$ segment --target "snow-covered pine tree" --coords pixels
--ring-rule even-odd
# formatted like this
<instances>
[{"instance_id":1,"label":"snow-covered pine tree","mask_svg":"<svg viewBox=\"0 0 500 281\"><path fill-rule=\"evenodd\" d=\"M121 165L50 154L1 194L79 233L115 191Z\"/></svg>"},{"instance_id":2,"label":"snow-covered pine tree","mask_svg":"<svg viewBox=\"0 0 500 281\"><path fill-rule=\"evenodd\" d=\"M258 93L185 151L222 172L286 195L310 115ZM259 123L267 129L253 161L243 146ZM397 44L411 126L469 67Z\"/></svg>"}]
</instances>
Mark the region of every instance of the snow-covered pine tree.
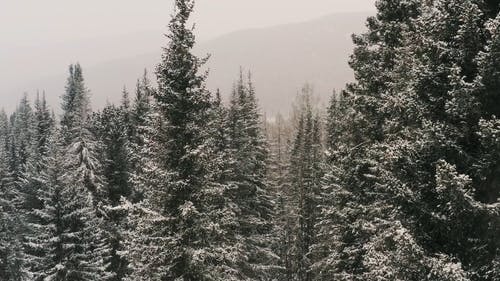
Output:
<instances>
[{"instance_id":1,"label":"snow-covered pine tree","mask_svg":"<svg viewBox=\"0 0 500 281\"><path fill-rule=\"evenodd\" d=\"M30 153L29 158L23 168L24 172L21 177L21 190L23 190L25 197L25 207L29 213L32 209L40 208L40 203L37 198L37 191L40 187L38 181L41 173L45 167L45 159L48 155L48 142L53 130L54 123L45 98L45 94L44 92L41 98L38 92L34 105L34 110L32 120L32 124L31 141L29 149Z\"/></svg>"},{"instance_id":2,"label":"snow-covered pine tree","mask_svg":"<svg viewBox=\"0 0 500 281\"><path fill-rule=\"evenodd\" d=\"M144 188L144 181L140 179L143 177L141 163L148 158L153 157L145 146L148 140L152 140L154 134L152 131L157 127L153 124L157 121L156 114L156 110L152 102L153 94L155 90L152 86L145 69L142 78L137 80L134 101L131 110L131 133L129 137L129 159L131 178L132 183L134 186L133 191L136 193L132 195L134 202L139 201L143 198Z\"/></svg>"},{"instance_id":3,"label":"snow-covered pine tree","mask_svg":"<svg viewBox=\"0 0 500 281\"><path fill-rule=\"evenodd\" d=\"M412 280L493 280L497 277L490 266L497 257L498 244L489 238L498 228L497 206L484 198L484 189L492 190L488 182L495 182L495 176L490 173L496 164L483 159L493 159L496 149L489 146L497 128L494 120L481 120L480 93L476 77L481 67L477 65L477 56L485 44L484 25L486 18L480 8L483 1L438 1L421 1L417 10L398 35L398 44L391 47L392 67L383 67L388 77L382 77L384 90L348 91L347 104L351 106L347 115L353 121L349 127L339 126L332 132L344 132L343 128L357 129L358 121L379 124L379 134L353 142L349 133L329 142L332 147L339 143L349 144L342 149L331 149L331 170L328 174L325 198L331 202L331 207L325 206L319 226L322 243L318 249L327 255L315 265L320 277L349 280L361 277L369 280L378 278ZM371 71L373 65L384 64L377 59L368 64L366 59L371 57L355 53L353 59L355 71ZM385 34L395 30L394 23L384 27L375 34ZM336 237L325 243L328 232ZM363 100L374 102L372 107L367 107ZM357 85L363 85L363 79L358 77ZM335 222L340 220L347 222L341 225ZM330 120L334 126L338 121ZM398 263L387 263L395 259ZM337 115L338 120L345 118ZM376 78L379 71L373 73Z\"/></svg>"},{"instance_id":4,"label":"snow-covered pine tree","mask_svg":"<svg viewBox=\"0 0 500 281\"><path fill-rule=\"evenodd\" d=\"M55 122L53 119L45 97L45 91L40 98L40 96L38 93L34 105L34 115L32 145L32 159L42 158L48 155L48 143L54 128ZM43 168L34 166L35 170Z\"/></svg>"},{"instance_id":5,"label":"snow-covered pine tree","mask_svg":"<svg viewBox=\"0 0 500 281\"><path fill-rule=\"evenodd\" d=\"M62 102L61 106L63 113L60 123L65 145L72 142L73 138L80 127L86 121L89 116L87 116L90 112L90 101L88 95L88 91L85 87L82 70L80 64L69 65L69 76L65 88L65 93L62 97ZM80 118L86 118L83 120Z\"/></svg>"},{"instance_id":6,"label":"snow-covered pine tree","mask_svg":"<svg viewBox=\"0 0 500 281\"><path fill-rule=\"evenodd\" d=\"M383 109L385 95L393 82L392 72L398 61L398 49L403 45L406 32L413 29L413 21L419 14L421 1L382 0L377 2L378 14L368 19L368 31L361 35L354 36L355 49L350 64L355 73L356 82L352 84L338 97L333 98L329 111L327 131L328 155L328 169L326 173L324 191L321 207L322 211L317 223L317 243L313 246L312 253L316 259L313 265L316 280L353 280L365 278L375 280L382 277L365 262L367 249L363 246L380 233L390 233L387 229L398 224L398 214L390 200L393 196L391 189L384 183L392 180L384 169L381 162L384 156L378 149L379 143L385 139L386 122Z\"/></svg>"},{"instance_id":7,"label":"snow-covered pine tree","mask_svg":"<svg viewBox=\"0 0 500 281\"><path fill-rule=\"evenodd\" d=\"M290 155L290 147L293 129L290 121L285 119L281 114L277 114L274 121L268 122L266 129L269 146L269 158L267 167L267 184L273 191L275 199L275 217L273 226L276 239L274 250L280 258L279 263L281 269L276 275L277 280L284 280L282 281L292 280L293 272L293 257L292 252L294 241L294 226L295 210L291 203L291 192L289 175Z\"/></svg>"},{"instance_id":8,"label":"snow-covered pine tree","mask_svg":"<svg viewBox=\"0 0 500 281\"><path fill-rule=\"evenodd\" d=\"M43 202L40 197L46 187L45 176L48 168L49 150L49 142L52 138L52 134L54 131L54 121L49 110L44 93L41 98L38 92L34 105L33 124L32 141L30 151L30 157L25 167L25 171L22 175L21 188L24 192L25 209L26 221L28 224L24 239L24 243L25 253L28 258L27 266L29 267L30 272L36 272L41 268L45 258L44 254L45 249L40 248L40 244L34 242L40 234L38 227L43 222L38 215L38 210L43 208Z\"/></svg>"},{"instance_id":9,"label":"snow-covered pine tree","mask_svg":"<svg viewBox=\"0 0 500 281\"><path fill-rule=\"evenodd\" d=\"M91 122L91 112L89 92L85 86L81 65L77 64L69 66L69 75L66 87L66 91L62 98L62 106L63 112L61 120L61 136L63 139L62 145L64 146L65 155L68 159L68 167L74 167L74 169L68 169L67 172L74 174L71 176L66 176L74 181L80 181L93 195L97 204L99 200L105 198L105 194L103 194L101 172L102 166L97 157L97 148L102 145L96 139L92 131Z\"/></svg>"},{"instance_id":10,"label":"snow-covered pine tree","mask_svg":"<svg viewBox=\"0 0 500 281\"><path fill-rule=\"evenodd\" d=\"M35 118L32 107L26 93L25 93L11 118L10 143L11 162L10 171L13 183L11 193L12 198L10 200L12 204L11 216L16 218L19 222L17 225L17 237L22 243L29 232L27 225L29 222L29 212L34 208L39 206L36 196L36 185L25 184L25 175L28 171L29 167L32 163L35 152L33 143L35 130L34 124ZM20 250L18 254L23 255L24 251ZM23 266L28 267L26 261Z\"/></svg>"},{"instance_id":11,"label":"snow-covered pine tree","mask_svg":"<svg viewBox=\"0 0 500 281\"><path fill-rule=\"evenodd\" d=\"M478 58L479 64L479 70L478 83L480 83L478 98L483 108L481 110L483 118L489 118L493 115L496 116L500 116L500 107L496 102L498 99L498 92L496 91L500 86L500 74L498 70L500 66L500 63L497 56L500 54L500 33L499 35L500 16L497 17L487 22L485 28L486 28L489 40L485 48Z\"/></svg>"},{"instance_id":12,"label":"snow-covered pine tree","mask_svg":"<svg viewBox=\"0 0 500 281\"><path fill-rule=\"evenodd\" d=\"M499 243L487 237L498 230L498 217L483 204L496 202L495 188L488 184L498 177L487 172L492 166L483 170L483 160L496 153L494 148L487 152L482 145L489 134L481 125L481 118L489 119L487 96L481 93L478 59L478 55L486 46L487 31L484 26L488 18L482 13L480 1L463 2L442 0L426 3L422 9L422 14L415 22L415 32L408 33L406 46L401 50L400 63L393 74L396 79L386 108L393 124L399 124L388 142L384 146L394 156L386 165L395 177L392 182L399 181L412 196L404 199L401 209L408 221L413 221L413 233L422 248L432 256L453 257L471 280L492 280L496 278L485 273L492 270L487 266L495 257ZM461 190L467 190L472 201L464 200L464 195L451 194L443 195L437 179L443 167L449 165L454 166L454 172L447 168L447 173L457 173L451 183L452 189L462 185L459 177L469 177L473 182ZM406 95L403 103L399 98Z\"/></svg>"},{"instance_id":13,"label":"snow-covered pine tree","mask_svg":"<svg viewBox=\"0 0 500 281\"><path fill-rule=\"evenodd\" d=\"M338 94L334 92L330 99L326 114L326 119L327 119L325 131L325 137L327 156L334 151L344 150L348 148L356 145L362 138L352 126L354 125L353 119L356 118L356 112L354 108L354 100L349 96L347 92L342 92Z\"/></svg>"},{"instance_id":14,"label":"snow-covered pine tree","mask_svg":"<svg viewBox=\"0 0 500 281\"><path fill-rule=\"evenodd\" d=\"M103 188L105 196L102 201L106 205L104 218L105 222L105 229L111 248L111 259L109 268L107 270L114 273L113 280L122 280L127 272L127 261L125 257L119 255L119 251L123 250L123 231L125 227L124 221L126 213L121 210L114 208L120 205L123 199L130 200L133 194L134 194L130 178L131 171L130 150L129 138L130 138L132 124L130 122L130 109L127 101L128 97L124 94L122 106L118 107L111 105L105 107L101 112L94 114L93 118L93 129L97 138L101 140L98 149L99 153L102 157L102 166Z\"/></svg>"},{"instance_id":15,"label":"snow-covered pine tree","mask_svg":"<svg viewBox=\"0 0 500 281\"><path fill-rule=\"evenodd\" d=\"M500 116L500 108L496 102L500 96L497 89L500 87L500 61L498 57L500 54L500 13L497 17L486 22L485 28L488 34L489 39L484 50L478 56L478 75L475 81L474 94L480 105L480 113L478 117L481 119L480 124L481 129L486 126L494 128L496 125L498 116ZM495 183L498 179L497 171L499 166L495 159L495 153L496 149L492 149L488 152L489 148L483 146L482 150L483 154L479 160L478 171L479 178L489 178L485 183L478 187L479 197L486 202L495 202L500 194L500 188ZM485 136L481 132L480 134L482 140ZM480 143L484 143L483 139Z\"/></svg>"},{"instance_id":16,"label":"snow-covered pine tree","mask_svg":"<svg viewBox=\"0 0 500 281\"><path fill-rule=\"evenodd\" d=\"M213 117L213 123L210 127L214 130L213 138L212 138L214 142L213 146L216 154L225 154L228 147L229 139L229 131L227 127L227 121L228 109L223 105L221 94L219 89L217 89L211 110ZM221 172L219 176L225 176L225 172Z\"/></svg>"},{"instance_id":17,"label":"snow-covered pine tree","mask_svg":"<svg viewBox=\"0 0 500 281\"><path fill-rule=\"evenodd\" d=\"M129 178L130 167L129 166L129 155L128 130L130 125L127 121L128 117L128 109L123 106L117 107L113 105L108 105L100 112L93 116L93 129L97 137L100 141L98 149L104 160L102 167L102 175L104 178L105 185L103 188L106 195L105 201L112 206L119 205L121 197L128 198L132 193Z\"/></svg>"},{"instance_id":18,"label":"snow-covered pine tree","mask_svg":"<svg viewBox=\"0 0 500 281\"><path fill-rule=\"evenodd\" d=\"M362 142L376 140L380 141L383 137L383 118L380 118L381 99L393 80L391 73L397 61L397 50L403 43L405 32L413 29L413 21L420 13L421 0L380 0L376 2L377 12L376 16L368 17L366 25L368 29L365 33L352 36L355 47L349 63L354 72L356 78L355 82L347 85L346 92L357 106L363 109L354 120L356 124L352 126L354 130L353 134L356 138L356 145Z\"/></svg>"},{"instance_id":19,"label":"snow-covered pine tree","mask_svg":"<svg viewBox=\"0 0 500 281\"><path fill-rule=\"evenodd\" d=\"M118 212L126 212L126 219L121 232L125 238L123 249L119 253L129 261L129 272L124 279L132 281L161 279L165 274L165 266L170 258L166 253L170 248L171 235L169 231L168 220L161 212L160 203L165 196L159 187L170 181L168 174L159 160L163 151L158 133L162 131L162 122L154 103L147 103L147 107L141 107L146 110L141 112L137 110L139 104L136 99L134 112L135 120L140 122L135 127L134 139L132 141L132 162L133 168L131 176L131 183L137 192L132 201L124 200L119 207L113 208Z\"/></svg>"},{"instance_id":20,"label":"snow-covered pine tree","mask_svg":"<svg viewBox=\"0 0 500 281\"><path fill-rule=\"evenodd\" d=\"M397 225L397 217L390 199L392 195L381 182L387 177L381 167L380 160L381 156L377 154L377 144L385 139L386 122L384 115L384 103L386 93L393 83L393 70L397 65L399 48L404 45L406 33L414 29L413 22L420 12L421 1L379 0L376 4L378 11L376 17L370 17L367 22L368 32L353 37L355 48L350 63L355 73L356 82L348 85L346 90L338 96L334 96L329 109L327 130L328 166L326 173L324 191L322 198L321 213L317 223L317 241L312 250L315 261L313 267L316 280L355 280L364 276L376 279L378 273L371 274L371 269L363 260L366 255L366 250L363 246L378 232L383 232L392 225Z\"/></svg>"},{"instance_id":21,"label":"snow-covered pine tree","mask_svg":"<svg viewBox=\"0 0 500 281\"><path fill-rule=\"evenodd\" d=\"M363 253L361 246L354 241L361 238L360 224L357 220L363 221L363 211L366 207L359 202L361 190L354 188L352 192L349 187L356 186L354 170L348 168L355 163L352 158L357 156L357 148L355 144L363 137L357 134L353 127L355 123L356 112L353 107L354 101L343 92L340 96L333 95L328 108L328 114L326 135L327 151L327 172L324 178L324 185L320 205L321 210L315 227L317 231L316 235L317 243L313 245L311 251L315 259L312 269L317 280L355 280L355 276L364 270L360 261ZM349 181L349 185L344 186L344 182Z\"/></svg>"},{"instance_id":22,"label":"snow-covered pine tree","mask_svg":"<svg viewBox=\"0 0 500 281\"><path fill-rule=\"evenodd\" d=\"M206 128L210 105L209 94L205 88L205 74L199 74L201 65L206 61L198 58L191 53L195 42L194 35L187 22L194 6L194 0L175 0L176 9L169 26L170 33L166 36L171 39L162 56L162 62L157 66L158 91L153 94L158 106L159 113L165 124L162 131L158 132L161 139L161 161L171 177L169 181L155 188L162 189L159 209L169 219L168 226L168 232L171 236L171 246L162 250L168 251L167 264L162 265L163 273L160 278L167 280L210 280L211 271L207 264L211 263L208 250L210 247L207 230L204 225L205 205L202 189L206 186L207 165L203 146L206 136Z\"/></svg>"},{"instance_id":23,"label":"snow-covered pine tree","mask_svg":"<svg viewBox=\"0 0 500 281\"><path fill-rule=\"evenodd\" d=\"M333 138L329 136L328 161L328 171L324 178L324 184L320 204L321 211L316 224L317 233L316 237L317 241L311 248L311 255L315 258L312 267L316 280L378 280L384 278L391 279L412 280L411 276L424 276L425 268L419 264L414 264L412 275L408 275L399 271L406 268L399 265L389 265L381 271L380 264L372 265L373 261L371 255L382 257L388 255L376 251L394 251L397 259L403 263L411 264L413 254L411 250L405 250L406 244L385 244L379 240L384 238L391 239L391 235L396 235L402 225L394 201L398 200L401 195L391 190L392 175L384 169L383 160L386 155L378 150L378 146L362 143L352 147L352 135L345 131L346 125L348 130L352 130L353 123L343 123L352 121L349 108L345 108L336 100L330 108L329 120L330 131L341 133ZM378 247L370 248L371 243L377 243ZM336 124L340 124L338 128L331 128ZM394 180L394 185L397 186L398 182ZM391 272L387 276L384 272ZM383 247L394 247L388 249Z\"/></svg>"},{"instance_id":24,"label":"snow-covered pine tree","mask_svg":"<svg viewBox=\"0 0 500 281\"><path fill-rule=\"evenodd\" d=\"M209 237L216 246L211 249L212 256L217 262L213 263L214 279L235 280L252 280L250 277L245 275L240 269L242 264L246 259L244 244L239 235L239 228L240 228L238 216L240 212L239 206L235 202L235 193L237 189L237 185L231 181L232 168L235 163L230 144L230 136L228 126L228 109L223 105L219 90L217 90L210 112L211 116L210 121L207 125L209 132L207 140L207 147L210 147L210 159L208 171L209 182L210 188L205 189L205 199L209 205L206 209L208 216L212 222L212 230Z\"/></svg>"},{"instance_id":25,"label":"snow-covered pine tree","mask_svg":"<svg viewBox=\"0 0 500 281\"><path fill-rule=\"evenodd\" d=\"M25 166L30 157L33 128L33 111L26 93L25 93L11 118L12 125L11 128L11 146L13 157L11 167L16 184L20 179L26 167Z\"/></svg>"},{"instance_id":26,"label":"snow-covered pine tree","mask_svg":"<svg viewBox=\"0 0 500 281\"><path fill-rule=\"evenodd\" d=\"M266 182L267 145L260 115L250 74L246 83L240 70L240 77L235 86L232 96L228 114L229 146L233 163L231 167L230 180L236 187L233 197L239 212L237 216L239 228L237 235L243 239L243 251L246 255L239 267L242 274L251 280L262 278L269 281L278 269L277 264L277 257L272 248L276 243L271 235L274 212L273 192Z\"/></svg>"},{"instance_id":27,"label":"snow-covered pine tree","mask_svg":"<svg viewBox=\"0 0 500 281\"><path fill-rule=\"evenodd\" d=\"M170 40L162 56L162 62L157 66L158 89L152 94L156 102L157 114L150 125L154 130L151 138L154 155L143 165L144 175L154 173L154 176L146 179L146 198L143 205L149 209L135 222L138 235L132 235L132 243L136 244L132 253L132 267L136 269L132 276L140 280L148 279L171 280L219 280L221 272L213 270L218 265L216 247L210 236L215 221L209 217L211 200L207 197L211 187L207 181L209 162L209 151L206 145L211 104L209 94L204 86L206 74L199 74L199 69L205 60L197 58L191 51L195 42L193 33L187 23L195 2L191 0L175 0L175 11L169 25L169 32L167 36Z\"/></svg>"},{"instance_id":28,"label":"snow-covered pine tree","mask_svg":"<svg viewBox=\"0 0 500 281\"><path fill-rule=\"evenodd\" d=\"M295 251L294 256L296 280L304 281L315 280L311 266L314 261L311 253L312 247L316 242L316 233L315 226L317 221L321 187L321 179L323 176L323 158L321 134L321 125L318 113L313 112L313 107L311 103L312 95L312 88L306 84L302 91L302 98L304 103L301 106L298 118L299 118L291 153L290 171L291 187L293 191L294 198L290 198L295 205L296 211L296 228L293 230L296 232Z\"/></svg>"},{"instance_id":29,"label":"snow-covered pine tree","mask_svg":"<svg viewBox=\"0 0 500 281\"><path fill-rule=\"evenodd\" d=\"M33 216L38 219L31 224L35 231L29 242L31 249L37 249L32 254L31 258L35 266L31 267L32 280L107 280L111 276L105 272L107 252L106 244L101 230L102 226L94 208L92 194L76 179L72 180L65 171L67 167L67 157L64 152L63 139L57 131L49 140L49 155L45 160L46 168L41 176L42 187L37 194L42 202L42 208L33 210Z\"/></svg>"},{"instance_id":30,"label":"snow-covered pine tree","mask_svg":"<svg viewBox=\"0 0 500 281\"><path fill-rule=\"evenodd\" d=\"M47 161L47 171L43 180L44 185L40 190L43 207L33 213L39 217L38 223L34 226L38 231L38 236L30 241L33 245L38 244L45 253L45 257L35 273L39 280L106 280L112 276L105 271L110 259L110 251L103 230L102 212L98 211L95 195L100 189L100 182L98 173L99 165L95 158L96 145L92 135L89 130L90 120L90 112L88 94L83 83L83 78L80 65L70 66L70 75L65 95L63 95L63 115L60 132L50 141L50 157Z\"/></svg>"},{"instance_id":31,"label":"snow-covered pine tree","mask_svg":"<svg viewBox=\"0 0 500 281\"><path fill-rule=\"evenodd\" d=\"M11 169L12 158L10 143L9 141L11 136L8 117L2 109L0 112L0 276L7 281L21 281L28 277L25 271L24 256L23 257L21 231L24 221L21 216L22 209L21 208L22 198L17 188L13 173Z\"/></svg>"},{"instance_id":32,"label":"snow-covered pine tree","mask_svg":"<svg viewBox=\"0 0 500 281\"><path fill-rule=\"evenodd\" d=\"M147 70L144 70L144 73L141 79L138 79L136 85L134 101L131 110L131 121L132 129L131 140L132 144L136 144L140 147L142 143L140 139L142 134L143 128L148 125L148 115L152 109L151 100L153 96L155 89L151 85L148 75Z\"/></svg>"}]
</instances>

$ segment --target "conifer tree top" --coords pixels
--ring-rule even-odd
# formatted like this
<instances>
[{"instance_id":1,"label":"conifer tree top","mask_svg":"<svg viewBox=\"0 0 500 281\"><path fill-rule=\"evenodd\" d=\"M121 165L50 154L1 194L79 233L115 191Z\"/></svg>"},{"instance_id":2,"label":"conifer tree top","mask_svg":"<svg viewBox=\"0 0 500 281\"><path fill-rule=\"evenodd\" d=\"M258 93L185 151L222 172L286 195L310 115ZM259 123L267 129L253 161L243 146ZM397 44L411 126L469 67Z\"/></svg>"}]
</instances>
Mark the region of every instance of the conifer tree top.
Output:
<instances>
[{"instance_id":1,"label":"conifer tree top","mask_svg":"<svg viewBox=\"0 0 500 281\"><path fill-rule=\"evenodd\" d=\"M188 19L193 10L194 4L194 0L175 0L175 12L169 24L169 34L166 35L170 40L162 55L162 61L157 68L157 72L159 92L156 96L160 105L171 103L178 98L193 98L192 103L200 102L204 95L191 95L199 90L204 93L204 83L206 75L198 75L200 66L207 60L198 58L190 52L195 44L195 37L193 33L193 27L189 28L187 24Z\"/></svg>"},{"instance_id":2,"label":"conifer tree top","mask_svg":"<svg viewBox=\"0 0 500 281\"><path fill-rule=\"evenodd\" d=\"M199 74L199 70L206 60L196 57L192 52L195 40L192 28L187 27L187 21L193 10L194 0L176 0L175 5L175 12L169 24L169 33L166 37L171 40L164 49L161 63L157 66L158 90L152 94L156 100L159 110L165 121L166 128L164 138L173 139L177 141L166 144L168 166L173 167L180 170L183 177L192 177L192 170L195 160L183 156L196 152L198 147L202 142L203 131L206 126L208 110L211 104L209 94L205 87L206 73Z\"/></svg>"}]
</instances>

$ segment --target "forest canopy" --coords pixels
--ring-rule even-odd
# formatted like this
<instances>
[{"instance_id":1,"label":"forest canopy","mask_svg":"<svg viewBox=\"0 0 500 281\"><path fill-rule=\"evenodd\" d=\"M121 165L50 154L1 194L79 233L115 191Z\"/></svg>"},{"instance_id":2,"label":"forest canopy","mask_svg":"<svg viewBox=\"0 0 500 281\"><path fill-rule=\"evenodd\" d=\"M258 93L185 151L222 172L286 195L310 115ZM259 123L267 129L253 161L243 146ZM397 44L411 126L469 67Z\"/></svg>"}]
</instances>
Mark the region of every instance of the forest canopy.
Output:
<instances>
[{"instance_id":1,"label":"forest canopy","mask_svg":"<svg viewBox=\"0 0 500 281\"><path fill-rule=\"evenodd\" d=\"M13 114L0 113L0 281L162 280L182 281L240 280L255 281L365 280L500 281L500 2L496 0L377 0L377 14L366 21L366 32L352 36L355 47L349 62L356 79L332 97L326 109L315 103L313 86L307 85L301 90L291 115L268 118L260 110L251 73L240 69L227 102L219 91L212 93L204 86L209 73L201 70L208 58L194 56L195 36L188 20L194 9L194 0L176 0L160 62L155 70L156 80L151 82L146 71L131 94L124 88L121 103L93 111L81 65L71 64L61 105L62 115L56 116L40 93L32 103L25 94Z\"/></svg>"}]
</instances>

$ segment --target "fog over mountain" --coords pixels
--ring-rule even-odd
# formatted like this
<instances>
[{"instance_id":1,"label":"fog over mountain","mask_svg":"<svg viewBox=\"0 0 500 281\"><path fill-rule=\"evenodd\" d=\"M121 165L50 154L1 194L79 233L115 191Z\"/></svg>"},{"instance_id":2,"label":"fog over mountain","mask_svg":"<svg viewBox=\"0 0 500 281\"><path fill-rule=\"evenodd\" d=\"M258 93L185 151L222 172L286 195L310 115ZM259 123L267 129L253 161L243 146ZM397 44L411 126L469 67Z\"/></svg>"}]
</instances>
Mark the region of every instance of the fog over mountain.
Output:
<instances>
[{"instance_id":1,"label":"fog over mountain","mask_svg":"<svg viewBox=\"0 0 500 281\"><path fill-rule=\"evenodd\" d=\"M294 96L306 82L313 85L318 96L325 100L334 89L340 89L354 77L347 63L352 49L351 34L363 31L365 19L371 14L367 13L345 13L335 14L308 22L282 25L273 27L238 31L208 41L200 42L195 51L200 55L211 54L208 64L209 72L208 86L210 90L220 89L224 97L229 97L233 82L237 78L240 66L247 71L251 69L260 104L264 111L272 115L279 111L284 112L288 110ZM80 59L83 68L87 86L91 91L94 108L102 107L108 102L118 102L124 85L133 93L136 80L146 67L152 75L155 66L160 59L161 47L167 43L160 29L151 31L122 35L101 40L89 39L80 42L79 49L89 49L89 54L98 49L100 53L107 53L111 60L103 61L84 55ZM9 112L14 106L12 95L22 96L23 91L33 95L37 89L45 90L49 103L53 105L59 105L59 98L64 91L67 69L63 68L59 74L51 74L39 73L39 81L28 81L23 85L18 85L9 90L9 94L2 94L3 98L0 102ZM51 50L46 51L48 57Z\"/></svg>"}]
</instances>

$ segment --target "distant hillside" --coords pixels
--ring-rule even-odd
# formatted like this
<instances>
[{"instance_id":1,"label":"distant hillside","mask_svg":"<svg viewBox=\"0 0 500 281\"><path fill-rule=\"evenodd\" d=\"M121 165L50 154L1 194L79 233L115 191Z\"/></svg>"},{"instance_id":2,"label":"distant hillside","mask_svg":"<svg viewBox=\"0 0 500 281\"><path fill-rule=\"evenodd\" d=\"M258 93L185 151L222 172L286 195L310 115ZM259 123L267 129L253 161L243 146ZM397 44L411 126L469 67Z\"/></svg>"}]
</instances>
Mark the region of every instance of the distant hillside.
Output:
<instances>
[{"instance_id":1,"label":"distant hillside","mask_svg":"<svg viewBox=\"0 0 500 281\"><path fill-rule=\"evenodd\" d=\"M336 14L313 21L266 28L239 31L199 44L194 52L200 55L211 54L208 65L210 72L208 87L212 90L220 88L224 96L229 96L233 81L237 77L240 66L252 71L254 83L257 89L257 94L263 109L270 114L287 111L293 98L305 82L313 84L317 94L325 100L331 93L333 89L339 89L354 78L347 62L352 49L351 34L363 31L367 13ZM124 84L132 91L136 80L142 73L144 68L148 68L152 73L160 58L162 39L156 33L149 33L126 36L107 41L105 46L111 50L140 39L151 44L151 51L103 62L87 65L81 60L88 88L91 90L94 107L101 107L108 102L118 102ZM32 92L36 89L45 89L50 103L58 106L60 97L64 90L66 69L61 69L60 74L44 78L42 73L39 81L30 82L15 91L27 91ZM88 46L99 46L99 42Z\"/></svg>"},{"instance_id":2,"label":"distant hillside","mask_svg":"<svg viewBox=\"0 0 500 281\"><path fill-rule=\"evenodd\" d=\"M233 81L237 75L240 65L252 71L254 80L262 107L271 114L277 111L287 111L293 98L305 82L313 84L318 95L324 98L330 96L333 89L342 89L346 82L352 81L353 76L347 62L353 47L351 37L352 33L358 33L364 30L364 24L368 14L355 13L357 14L336 14L310 22L286 25L263 29L250 30L233 33L215 40L201 44L199 53L208 52L212 54L209 65L210 69L209 87L213 88L220 87L223 93L229 93Z\"/></svg>"}]
</instances>

